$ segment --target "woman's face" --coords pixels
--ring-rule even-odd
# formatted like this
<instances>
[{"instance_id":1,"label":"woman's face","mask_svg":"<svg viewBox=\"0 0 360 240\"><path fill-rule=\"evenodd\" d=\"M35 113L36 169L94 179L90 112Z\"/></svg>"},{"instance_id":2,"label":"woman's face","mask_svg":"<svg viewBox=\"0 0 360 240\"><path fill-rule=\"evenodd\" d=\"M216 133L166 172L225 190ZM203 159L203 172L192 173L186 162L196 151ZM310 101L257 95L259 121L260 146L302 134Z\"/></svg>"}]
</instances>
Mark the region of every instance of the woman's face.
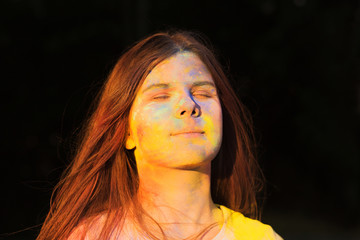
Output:
<instances>
[{"instance_id":1,"label":"woman's face","mask_svg":"<svg viewBox=\"0 0 360 240\"><path fill-rule=\"evenodd\" d=\"M129 118L130 128L126 143L126 149L136 148L134 152L137 164L148 164L171 168L186 169L197 167L214 159L220 148L222 137L222 110L213 79L206 67L196 55L190 52L183 52L170 57L159 64L149 73L137 94L131 109Z\"/></svg>"}]
</instances>

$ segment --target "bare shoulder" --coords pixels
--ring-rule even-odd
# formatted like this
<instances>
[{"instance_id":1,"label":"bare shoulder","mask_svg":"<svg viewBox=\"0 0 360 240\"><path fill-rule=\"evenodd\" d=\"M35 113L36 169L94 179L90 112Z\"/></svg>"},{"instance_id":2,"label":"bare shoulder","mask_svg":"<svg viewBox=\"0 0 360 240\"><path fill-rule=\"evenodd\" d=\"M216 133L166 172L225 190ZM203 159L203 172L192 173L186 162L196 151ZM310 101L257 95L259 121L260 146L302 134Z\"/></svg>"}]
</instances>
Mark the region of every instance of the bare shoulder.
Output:
<instances>
[{"instance_id":1,"label":"bare shoulder","mask_svg":"<svg viewBox=\"0 0 360 240\"><path fill-rule=\"evenodd\" d=\"M274 231L275 239L276 240L283 240L283 238Z\"/></svg>"},{"instance_id":2,"label":"bare shoulder","mask_svg":"<svg viewBox=\"0 0 360 240\"><path fill-rule=\"evenodd\" d=\"M76 227L74 229L67 240L97 240L99 239L103 229L107 220L107 215L106 213L100 214L90 218L84 220ZM109 240L122 239L132 239L127 237L134 235L133 228L130 227L130 223L126 217L125 217L122 224L116 223L114 229L110 229L110 235Z\"/></svg>"},{"instance_id":3,"label":"bare shoulder","mask_svg":"<svg viewBox=\"0 0 360 240\"><path fill-rule=\"evenodd\" d=\"M100 234L105 222L106 218L105 214L101 214L94 217L88 218L82 221L81 222L78 226L74 228L67 240L90 240L97 239L97 238Z\"/></svg>"}]
</instances>

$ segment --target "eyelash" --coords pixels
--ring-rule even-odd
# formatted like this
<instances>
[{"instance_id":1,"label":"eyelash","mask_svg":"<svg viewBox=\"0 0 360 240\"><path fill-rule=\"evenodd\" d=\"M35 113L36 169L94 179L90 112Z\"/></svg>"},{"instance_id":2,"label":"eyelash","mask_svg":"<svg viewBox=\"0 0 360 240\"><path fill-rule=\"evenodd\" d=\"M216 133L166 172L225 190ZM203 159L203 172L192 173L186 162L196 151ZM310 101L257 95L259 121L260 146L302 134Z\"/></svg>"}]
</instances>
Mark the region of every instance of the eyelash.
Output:
<instances>
[{"instance_id":1,"label":"eyelash","mask_svg":"<svg viewBox=\"0 0 360 240\"><path fill-rule=\"evenodd\" d=\"M195 95L193 92L192 95L196 97L201 97L208 98L212 97L212 95L205 92L203 94L202 92L198 93L195 92ZM170 98L170 96L168 95L158 95L152 98L155 100L164 100Z\"/></svg>"},{"instance_id":2,"label":"eyelash","mask_svg":"<svg viewBox=\"0 0 360 240\"><path fill-rule=\"evenodd\" d=\"M210 96L212 95L206 92L198 92L200 93L196 93L194 94L193 92L193 96L199 96L208 98L212 97Z\"/></svg>"},{"instance_id":3,"label":"eyelash","mask_svg":"<svg viewBox=\"0 0 360 240\"><path fill-rule=\"evenodd\" d=\"M157 99L167 99L170 97L167 95L159 95L152 98L156 100Z\"/></svg>"}]
</instances>

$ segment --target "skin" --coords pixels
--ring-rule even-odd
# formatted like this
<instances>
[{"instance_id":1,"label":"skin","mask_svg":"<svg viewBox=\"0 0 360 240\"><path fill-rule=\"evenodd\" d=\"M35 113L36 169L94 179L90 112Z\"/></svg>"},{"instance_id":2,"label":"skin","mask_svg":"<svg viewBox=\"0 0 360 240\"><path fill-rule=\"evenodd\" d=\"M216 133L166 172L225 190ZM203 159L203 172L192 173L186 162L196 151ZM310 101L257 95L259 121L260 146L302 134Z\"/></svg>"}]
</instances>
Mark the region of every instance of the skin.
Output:
<instances>
[{"instance_id":1,"label":"skin","mask_svg":"<svg viewBox=\"0 0 360 240\"><path fill-rule=\"evenodd\" d=\"M145 209L158 223L167 223L162 226L169 238L184 238L197 233L209 224L216 223L214 228L208 233L204 239L211 239L220 229L223 219L221 211L212 201L210 191L210 183L211 163L220 149L222 137L222 116L221 105L217 94L215 85L211 75L198 56L190 52L181 52L167 59L156 66L146 78L138 92L131 109L129 121L130 127L126 143L126 149L134 149L138 170L140 183L139 190L139 197Z\"/></svg>"}]
</instances>

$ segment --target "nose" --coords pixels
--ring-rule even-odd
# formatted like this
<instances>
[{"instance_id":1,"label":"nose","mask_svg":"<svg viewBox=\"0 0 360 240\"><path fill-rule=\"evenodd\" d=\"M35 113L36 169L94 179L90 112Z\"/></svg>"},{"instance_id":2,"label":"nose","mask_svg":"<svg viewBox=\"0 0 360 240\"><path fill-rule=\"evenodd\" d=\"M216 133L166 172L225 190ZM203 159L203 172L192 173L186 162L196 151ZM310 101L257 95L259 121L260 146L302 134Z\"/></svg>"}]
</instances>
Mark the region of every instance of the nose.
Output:
<instances>
[{"instance_id":1,"label":"nose","mask_svg":"<svg viewBox=\"0 0 360 240\"><path fill-rule=\"evenodd\" d=\"M200 107L189 94L186 96L182 97L179 101L176 107L176 112L175 114L176 118L185 118L190 116L191 117L197 118L198 117L201 115L201 111Z\"/></svg>"}]
</instances>

